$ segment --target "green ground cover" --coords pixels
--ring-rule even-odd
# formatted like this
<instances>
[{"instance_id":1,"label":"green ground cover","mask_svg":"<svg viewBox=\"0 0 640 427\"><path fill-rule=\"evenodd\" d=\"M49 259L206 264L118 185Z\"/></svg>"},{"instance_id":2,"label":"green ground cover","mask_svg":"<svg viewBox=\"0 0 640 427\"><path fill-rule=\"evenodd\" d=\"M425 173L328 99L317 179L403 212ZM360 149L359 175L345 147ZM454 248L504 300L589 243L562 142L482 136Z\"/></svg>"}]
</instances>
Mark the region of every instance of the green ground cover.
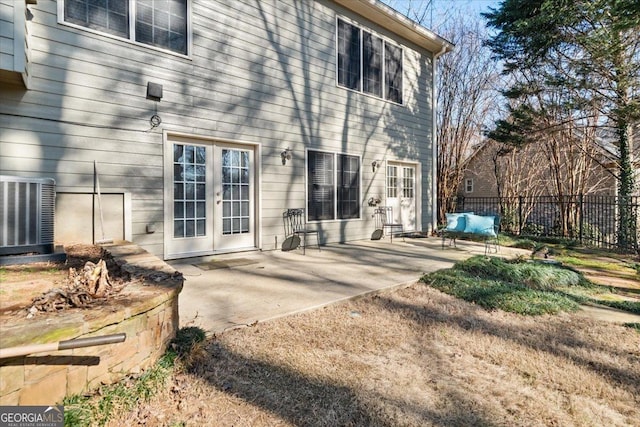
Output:
<instances>
[{"instance_id":1,"label":"green ground cover","mask_svg":"<svg viewBox=\"0 0 640 427\"><path fill-rule=\"evenodd\" d=\"M580 304L591 303L604 305L640 315L640 302L618 299L615 289L591 283L580 272L562 265L541 260L530 260L522 258L511 260L495 257L476 256L456 263L454 267L424 275L421 281L448 294L479 305L487 309L497 309L525 315L537 315L576 311Z\"/></svg>"}]
</instances>

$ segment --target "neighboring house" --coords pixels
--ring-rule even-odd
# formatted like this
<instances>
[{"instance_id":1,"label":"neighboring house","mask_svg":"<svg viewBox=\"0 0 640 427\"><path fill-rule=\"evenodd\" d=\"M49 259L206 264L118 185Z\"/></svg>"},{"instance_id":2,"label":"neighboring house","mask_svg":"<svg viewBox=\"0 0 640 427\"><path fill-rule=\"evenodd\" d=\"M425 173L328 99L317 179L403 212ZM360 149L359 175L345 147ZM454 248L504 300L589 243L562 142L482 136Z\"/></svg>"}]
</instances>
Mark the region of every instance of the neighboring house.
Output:
<instances>
[{"instance_id":1,"label":"neighboring house","mask_svg":"<svg viewBox=\"0 0 640 427\"><path fill-rule=\"evenodd\" d=\"M498 148L495 142L491 141L485 141L476 148L471 155L464 173L463 179L458 187L457 196L466 197L498 197L497 183L493 165L493 159Z\"/></svg>"},{"instance_id":2,"label":"neighboring house","mask_svg":"<svg viewBox=\"0 0 640 427\"><path fill-rule=\"evenodd\" d=\"M320 230L323 243L369 238L374 227L370 199L392 206L407 230L432 230L435 222L434 197L434 73L436 57L454 48L450 43L375 0L277 0L265 1L189 0L96 2L91 0L0 0L0 175L54 179L56 183L56 240L63 243L125 238L166 259L241 250L277 248L284 238L282 215L285 208L307 208L307 220Z\"/></svg>"},{"instance_id":3,"label":"neighboring house","mask_svg":"<svg viewBox=\"0 0 640 427\"><path fill-rule=\"evenodd\" d=\"M544 152L535 144L531 144L519 150L505 150L506 146L491 140L486 140L475 149L468 161L463 179L458 188L457 197L498 197L501 193L502 197L529 196L545 196L557 194L557 185L549 169L549 161ZM587 163L583 166L586 176L574 176L580 183L583 178L583 191L571 191L572 186L578 184L570 182L567 172L566 181L562 183L566 194L584 194L608 196L616 196L618 183L616 178L618 165L612 160L612 153L601 150L600 152L594 151L592 162L588 156L580 160ZM636 171L640 169L640 148L636 146L635 151ZM564 163L560 170L566 172L576 165L568 166ZM636 130L634 140L638 141L640 133ZM501 191L498 191L498 182L501 186ZM563 161L568 162L568 156Z\"/></svg>"}]
</instances>

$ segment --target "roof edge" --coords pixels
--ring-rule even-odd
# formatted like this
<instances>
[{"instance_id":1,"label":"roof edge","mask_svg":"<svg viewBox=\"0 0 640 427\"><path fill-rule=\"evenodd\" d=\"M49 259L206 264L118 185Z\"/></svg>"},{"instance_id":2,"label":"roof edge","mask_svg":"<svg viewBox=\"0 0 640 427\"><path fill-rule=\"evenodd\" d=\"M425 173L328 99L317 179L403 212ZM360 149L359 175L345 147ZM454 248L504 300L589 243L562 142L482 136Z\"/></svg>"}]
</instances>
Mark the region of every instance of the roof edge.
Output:
<instances>
[{"instance_id":1,"label":"roof edge","mask_svg":"<svg viewBox=\"0 0 640 427\"><path fill-rule=\"evenodd\" d=\"M444 53L452 51L455 45L423 26L410 19L378 0L333 0L333 2L360 15L429 51L433 53Z\"/></svg>"}]
</instances>

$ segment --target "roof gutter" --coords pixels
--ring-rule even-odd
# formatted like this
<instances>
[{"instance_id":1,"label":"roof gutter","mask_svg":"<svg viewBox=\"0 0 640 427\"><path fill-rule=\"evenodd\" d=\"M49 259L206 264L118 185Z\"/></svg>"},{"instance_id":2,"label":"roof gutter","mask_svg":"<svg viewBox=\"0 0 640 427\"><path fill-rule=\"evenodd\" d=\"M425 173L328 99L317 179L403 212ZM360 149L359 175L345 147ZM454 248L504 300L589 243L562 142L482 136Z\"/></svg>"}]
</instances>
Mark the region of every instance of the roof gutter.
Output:
<instances>
[{"instance_id":1,"label":"roof gutter","mask_svg":"<svg viewBox=\"0 0 640 427\"><path fill-rule=\"evenodd\" d=\"M445 45L447 50L452 50L454 45L433 32L396 11L379 0L333 0L333 2L361 16L407 40L431 52L436 52Z\"/></svg>"},{"instance_id":2,"label":"roof gutter","mask_svg":"<svg viewBox=\"0 0 640 427\"><path fill-rule=\"evenodd\" d=\"M432 65L432 160L433 164L432 171L432 217L431 232L435 232L437 230L438 220L438 194L437 190L438 184L437 180L438 176L438 154L437 131L437 109L438 105L437 101L438 97L437 86L437 59L451 49L450 46L443 43L440 51L433 54Z\"/></svg>"}]
</instances>

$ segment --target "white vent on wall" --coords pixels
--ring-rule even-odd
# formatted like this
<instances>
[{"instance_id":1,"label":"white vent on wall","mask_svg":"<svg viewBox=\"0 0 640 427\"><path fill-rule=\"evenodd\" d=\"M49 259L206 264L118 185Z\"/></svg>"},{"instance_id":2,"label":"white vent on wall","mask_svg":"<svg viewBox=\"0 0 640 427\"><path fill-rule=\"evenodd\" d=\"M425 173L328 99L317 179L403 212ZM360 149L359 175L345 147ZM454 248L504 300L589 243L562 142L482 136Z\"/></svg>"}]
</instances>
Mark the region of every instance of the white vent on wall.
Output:
<instances>
[{"instance_id":1,"label":"white vent on wall","mask_svg":"<svg viewBox=\"0 0 640 427\"><path fill-rule=\"evenodd\" d=\"M53 253L54 247L55 180L48 178L28 178L0 175L0 255L31 253Z\"/></svg>"}]
</instances>

